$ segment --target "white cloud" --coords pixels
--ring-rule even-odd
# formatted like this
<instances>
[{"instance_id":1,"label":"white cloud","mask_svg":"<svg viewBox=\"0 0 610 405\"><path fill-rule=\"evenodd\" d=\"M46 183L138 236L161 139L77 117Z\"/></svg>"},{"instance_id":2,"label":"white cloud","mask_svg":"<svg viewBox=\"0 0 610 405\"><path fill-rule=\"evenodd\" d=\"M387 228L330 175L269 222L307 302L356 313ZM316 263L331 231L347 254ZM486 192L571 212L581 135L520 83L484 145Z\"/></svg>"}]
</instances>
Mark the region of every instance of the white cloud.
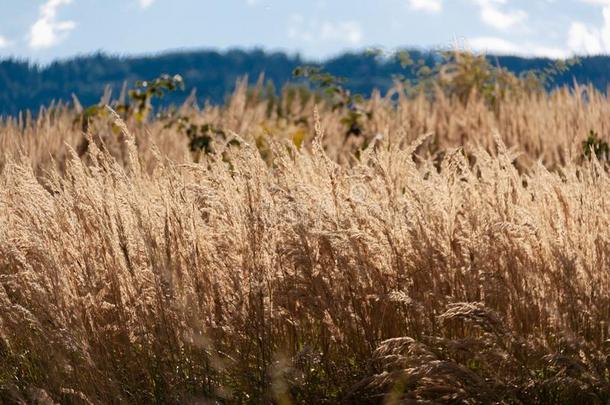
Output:
<instances>
[{"instance_id":1,"label":"white cloud","mask_svg":"<svg viewBox=\"0 0 610 405\"><path fill-rule=\"evenodd\" d=\"M443 4L442 5L442 0L409 0L409 4L412 9L435 13L441 12Z\"/></svg>"},{"instance_id":2,"label":"white cloud","mask_svg":"<svg viewBox=\"0 0 610 405\"><path fill-rule=\"evenodd\" d=\"M515 26L527 19L528 15L524 10L516 10L502 11L501 7L507 4L507 0L473 0L480 8L480 16L483 23L500 30L506 30Z\"/></svg>"},{"instance_id":3,"label":"white cloud","mask_svg":"<svg viewBox=\"0 0 610 405\"><path fill-rule=\"evenodd\" d=\"M47 0L47 2L40 7L39 14L39 18L30 28L29 37L29 46L32 48L48 48L55 45L66 37L76 26L75 21L56 21L58 7L70 4L73 0Z\"/></svg>"},{"instance_id":4,"label":"white cloud","mask_svg":"<svg viewBox=\"0 0 610 405\"><path fill-rule=\"evenodd\" d=\"M568 56L566 51L558 48L547 47L529 43L520 44L497 37L479 37L469 40L470 47L475 50L482 53L518 55L523 56L537 56L558 59L566 58Z\"/></svg>"},{"instance_id":5,"label":"white cloud","mask_svg":"<svg viewBox=\"0 0 610 405\"><path fill-rule=\"evenodd\" d=\"M470 40L469 44L474 50L485 53L491 53L514 54L519 51L519 47L515 43L505 40L501 38L493 37L478 37Z\"/></svg>"},{"instance_id":6,"label":"white cloud","mask_svg":"<svg viewBox=\"0 0 610 405\"><path fill-rule=\"evenodd\" d=\"M610 4L610 0L581 0L581 2L582 2L594 5L603 6L609 6Z\"/></svg>"},{"instance_id":7,"label":"white cloud","mask_svg":"<svg viewBox=\"0 0 610 405\"><path fill-rule=\"evenodd\" d=\"M10 42L6 37L0 35L0 49L10 47L12 44L11 40Z\"/></svg>"},{"instance_id":8,"label":"white cloud","mask_svg":"<svg viewBox=\"0 0 610 405\"><path fill-rule=\"evenodd\" d=\"M568 34L568 45L570 49L576 52L588 54L598 54L602 52L602 46L599 34L595 28L589 28L584 24L580 22L573 22L570 27Z\"/></svg>"},{"instance_id":9,"label":"white cloud","mask_svg":"<svg viewBox=\"0 0 610 405\"><path fill-rule=\"evenodd\" d=\"M575 53L586 54L593 54L610 53L610 5L602 8L603 24L602 28L590 27L584 23L576 21L572 22L568 34L567 44L570 50ZM595 0L597 4L602 4L604 0ZM586 2L594 2L594 0L589 0Z\"/></svg>"},{"instance_id":10,"label":"white cloud","mask_svg":"<svg viewBox=\"0 0 610 405\"><path fill-rule=\"evenodd\" d=\"M155 0L138 0L138 1L140 8L145 9L149 7L153 4Z\"/></svg>"},{"instance_id":11,"label":"white cloud","mask_svg":"<svg viewBox=\"0 0 610 405\"><path fill-rule=\"evenodd\" d=\"M359 24L354 21L333 22L325 21L322 25L320 31L320 38L326 40L334 40L340 42L346 42L352 45L356 45L362 42L363 35L362 30Z\"/></svg>"},{"instance_id":12,"label":"white cloud","mask_svg":"<svg viewBox=\"0 0 610 405\"><path fill-rule=\"evenodd\" d=\"M361 43L364 35L361 27L359 23L355 21L324 21L320 22L313 20L307 23L301 14L293 14L289 19L288 37L306 42L312 42L322 40L357 45Z\"/></svg>"}]
</instances>

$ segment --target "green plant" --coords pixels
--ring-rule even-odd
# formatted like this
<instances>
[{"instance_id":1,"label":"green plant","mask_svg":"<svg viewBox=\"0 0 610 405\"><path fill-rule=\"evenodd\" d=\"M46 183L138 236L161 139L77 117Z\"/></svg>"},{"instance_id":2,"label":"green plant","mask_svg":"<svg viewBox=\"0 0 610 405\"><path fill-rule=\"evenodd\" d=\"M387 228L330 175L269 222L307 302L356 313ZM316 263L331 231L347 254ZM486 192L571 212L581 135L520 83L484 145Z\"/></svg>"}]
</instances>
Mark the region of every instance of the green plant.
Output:
<instances>
[{"instance_id":1,"label":"green plant","mask_svg":"<svg viewBox=\"0 0 610 405\"><path fill-rule=\"evenodd\" d=\"M113 109L126 120L133 116L138 123L144 122L153 108L152 101L155 97L163 98L166 92L172 92L178 90L184 90L184 82L181 76L177 74L172 76L164 74L150 81L136 81L135 88L128 91L129 101L126 103L113 102ZM80 122L82 132L87 132L93 119L98 118L108 118L108 112L102 102L85 108L75 119L74 122ZM114 125L112 129L118 130Z\"/></svg>"},{"instance_id":2,"label":"green plant","mask_svg":"<svg viewBox=\"0 0 610 405\"><path fill-rule=\"evenodd\" d=\"M205 124L199 125L191 124L186 128L185 132L189 139L189 147L191 151L196 152L201 151L207 154L213 154L215 151L213 144L218 139L226 140L226 135L223 130L210 124Z\"/></svg>"},{"instance_id":3,"label":"green plant","mask_svg":"<svg viewBox=\"0 0 610 405\"><path fill-rule=\"evenodd\" d=\"M172 92L178 90L184 90L184 82L182 77L177 74L173 76L165 74L150 81L136 81L136 89L129 90L130 104L126 109L132 108L134 116L138 122L142 122L146 120L152 108L152 100L154 97L163 98L167 91Z\"/></svg>"},{"instance_id":4,"label":"green plant","mask_svg":"<svg viewBox=\"0 0 610 405\"><path fill-rule=\"evenodd\" d=\"M344 112L340 122L346 127L345 134L346 137L363 135L364 129L363 119L371 119L373 112L364 110L364 98L358 94L354 94L344 86L346 79L332 75L319 67L311 66L302 66L295 69L292 74L296 77L302 77L307 79L321 90L328 97L332 111L338 110Z\"/></svg>"},{"instance_id":5,"label":"green plant","mask_svg":"<svg viewBox=\"0 0 610 405\"><path fill-rule=\"evenodd\" d=\"M190 150L193 154L195 160L199 161L201 153L207 155L211 155L218 152L217 145L221 144L225 146L230 145L240 145L238 139L229 139L225 131L221 128L209 123L205 123L200 125L193 123L189 117L185 115L175 115L167 118L170 121L165 124L164 128L169 129L175 127L180 133L185 134L189 141L188 144Z\"/></svg>"},{"instance_id":6,"label":"green plant","mask_svg":"<svg viewBox=\"0 0 610 405\"><path fill-rule=\"evenodd\" d=\"M548 89L550 85L554 82L558 76L569 71L571 67L580 64L580 59L577 57L573 57L563 60L555 60L551 62L545 67L542 69L532 69L524 71L519 75L520 79L527 82L530 81L537 84L537 86L541 86L545 89Z\"/></svg>"},{"instance_id":7,"label":"green plant","mask_svg":"<svg viewBox=\"0 0 610 405\"><path fill-rule=\"evenodd\" d=\"M594 130L590 130L587 139L582 142L583 156L586 158L591 158L593 153L598 160L607 160L610 156L610 148L609 144L600 137Z\"/></svg>"},{"instance_id":8,"label":"green plant","mask_svg":"<svg viewBox=\"0 0 610 405\"><path fill-rule=\"evenodd\" d=\"M435 91L439 89L448 96L455 97L463 103L467 103L470 97L476 96L482 97L490 107L497 107L499 102L509 97L517 97L544 92L558 75L566 72L571 67L580 61L576 58L554 61L544 68L539 70L534 69L525 71L518 75L501 66L493 64L489 57L485 55L456 49L448 51L440 51L436 56L436 62L431 66L423 59L414 61L408 51L399 51L394 54L394 58L400 63L403 68L409 69L412 80L397 76L409 93L414 95L424 93L433 98Z\"/></svg>"}]
</instances>

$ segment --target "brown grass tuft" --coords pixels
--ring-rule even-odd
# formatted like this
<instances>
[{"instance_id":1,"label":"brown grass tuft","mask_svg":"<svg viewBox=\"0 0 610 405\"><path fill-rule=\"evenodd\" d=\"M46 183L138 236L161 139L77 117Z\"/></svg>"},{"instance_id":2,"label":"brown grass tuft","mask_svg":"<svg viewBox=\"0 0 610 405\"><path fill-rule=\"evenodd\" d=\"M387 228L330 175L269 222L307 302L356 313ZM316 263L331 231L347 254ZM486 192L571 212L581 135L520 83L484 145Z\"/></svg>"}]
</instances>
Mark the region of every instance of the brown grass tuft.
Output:
<instances>
[{"instance_id":1,"label":"brown grass tuft","mask_svg":"<svg viewBox=\"0 0 610 405\"><path fill-rule=\"evenodd\" d=\"M83 156L75 150L83 138L68 109L24 122L9 120L0 125L0 342L0 402L74 403L289 402L339 401L405 403L605 403L610 399L608 321L610 317L610 176L605 163L580 159L579 144L591 128L607 135L610 104L605 96L583 88L501 104L496 114L475 99L466 105L441 97L433 105L424 99L402 99L394 109L389 99L374 95L375 112L365 131L377 139L355 157L361 139L344 142L339 113L307 103L288 106L307 115L308 124L295 124L267 112L264 103L248 102L243 87L224 108L187 109L192 119L213 124L239 134L240 143L194 162L183 135L157 121L142 125L112 115L118 134L108 120L95 121ZM298 148L289 141L298 128L308 130L304 148ZM580 92L590 93L586 107Z\"/></svg>"}]
</instances>

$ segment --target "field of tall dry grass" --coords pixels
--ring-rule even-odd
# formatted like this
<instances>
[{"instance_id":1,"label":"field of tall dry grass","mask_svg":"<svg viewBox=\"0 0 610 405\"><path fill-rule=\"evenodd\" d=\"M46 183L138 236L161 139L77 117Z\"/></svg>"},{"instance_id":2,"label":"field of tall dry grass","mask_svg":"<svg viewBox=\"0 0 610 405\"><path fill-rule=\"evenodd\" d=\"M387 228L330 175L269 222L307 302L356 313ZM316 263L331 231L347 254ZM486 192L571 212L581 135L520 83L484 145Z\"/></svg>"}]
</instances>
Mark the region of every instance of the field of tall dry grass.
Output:
<instances>
[{"instance_id":1,"label":"field of tall dry grass","mask_svg":"<svg viewBox=\"0 0 610 405\"><path fill-rule=\"evenodd\" d=\"M193 122L224 129L211 153L192 152L184 135L161 119L140 123L110 113L92 122L84 136L73 109L58 107L45 110L36 118L4 119L0 125L0 397L2 403L434 403L607 403L610 399L610 179L607 161L584 157L582 143L592 129L608 142L610 105L608 97L586 86L506 100L492 108L474 95L466 103L438 92L432 103L426 96L407 98L397 89L386 95L373 94L365 106L373 113L359 136L345 136L340 113L312 99L284 98L281 116L264 100L252 97L243 81L225 106L183 106L180 111Z\"/></svg>"}]
</instances>

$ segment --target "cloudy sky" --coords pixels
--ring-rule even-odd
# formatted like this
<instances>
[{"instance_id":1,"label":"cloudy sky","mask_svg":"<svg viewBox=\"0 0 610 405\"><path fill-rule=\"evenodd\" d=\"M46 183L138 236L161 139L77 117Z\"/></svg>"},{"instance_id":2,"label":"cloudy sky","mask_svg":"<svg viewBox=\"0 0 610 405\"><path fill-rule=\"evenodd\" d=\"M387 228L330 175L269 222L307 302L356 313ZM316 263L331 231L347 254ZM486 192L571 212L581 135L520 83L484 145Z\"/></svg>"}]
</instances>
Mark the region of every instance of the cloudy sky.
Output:
<instances>
[{"instance_id":1,"label":"cloudy sky","mask_svg":"<svg viewBox=\"0 0 610 405\"><path fill-rule=\"evenodd\" d=\"M399 47L446 48L454 45L484 52L563 57L571 55L610 53L610 0L288 0L0 0L0 57L14 56L44 63L55 59L90 53L100 50L115 54L145 54L167 50L208 48L225 49L233 47L262 47L269 50L284 50L317 59L337 54L344 50L378 47L391 51Z\"/></svg>"}]
</instances>

